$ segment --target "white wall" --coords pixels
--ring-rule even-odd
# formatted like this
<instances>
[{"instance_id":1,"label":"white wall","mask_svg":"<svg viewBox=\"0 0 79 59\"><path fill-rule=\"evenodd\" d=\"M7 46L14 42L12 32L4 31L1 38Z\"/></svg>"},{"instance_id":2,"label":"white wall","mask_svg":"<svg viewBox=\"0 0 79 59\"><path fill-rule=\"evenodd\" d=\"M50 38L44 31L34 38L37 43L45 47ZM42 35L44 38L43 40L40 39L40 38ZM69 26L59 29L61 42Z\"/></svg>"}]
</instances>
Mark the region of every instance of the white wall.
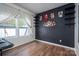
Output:
<instances>
[{"instance_id":1,"label":"white wall","mask_svg":"<svg viewBox=\"0 0 79 59\"><path fill-rule=\"evenodd\" d=\"M27 14L28 12L27 16L28 14L31 21L33 34L32 32L32 34L28 36L16 37L10 37L4 38L7 40L13 43L14 45L14 47L27 43L32 41L35 40L35 29L33 21L33 16L34 14L29 11L25 10L22 8L23 9L20 8L22 10L26 11ZM0 7L3 9L0 9L0 13L6 13L6 11L7 9L8 13L12 13L15 14L13 11L13 10L17 12L15 6L13 8L13 4L11 8L11 4L10 6L6 4L0 4ZM18 8L20 7L16 7ZM10 7L10 8L9 9L9 7ZM6 10L5 9L6 7Z\"/></svg>"},{"instance_id":2,"label":"white wall","mask_svg":"<svg viewBox=\"0 0 79 59\"><path fill-rule=\"evenodd\" d=\"M75 48L78 55L79 55L79 49L78 36L78 4L76 2L75 6L76 4L75 10L76 14L75 12L75 29L74 33L75 31L75 37L74 35L75 42L74 42L75 44Z\"/></svg>"}]
</instances>

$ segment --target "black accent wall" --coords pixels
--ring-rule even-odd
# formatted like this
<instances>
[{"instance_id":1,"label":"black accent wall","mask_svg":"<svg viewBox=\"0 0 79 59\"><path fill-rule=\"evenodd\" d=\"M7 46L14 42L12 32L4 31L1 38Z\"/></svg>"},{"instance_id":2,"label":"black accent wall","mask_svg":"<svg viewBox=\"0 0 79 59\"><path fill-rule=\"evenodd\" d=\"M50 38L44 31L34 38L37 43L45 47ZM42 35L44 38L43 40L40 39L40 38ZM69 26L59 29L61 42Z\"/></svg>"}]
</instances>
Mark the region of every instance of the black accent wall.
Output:
<instances>
[{"instance_id":1,"label":"black accent wall","mask_svg":"<svg viewBox=\"0 0 79 59\"><path fill-rule=\"evenodd\" d=\"M74 47L74 28L75 22L74 24L75 12L75 4L71 3L72 4L68 4L57 8L46 11L41 13L37 14L35 18L36 18L35 21L36 35L35 34L36 38L36 39L50 42L58 44L67 46L72 47ZM40 15L43 15L47 13L50 14L51 13L54 12L55 16L56 26L54 27L47 27L43 26L43 21L40 21L39 18ZM59 11L63 11L63 17L58 17L58 13Z\"/></svg>"}]
</instances>

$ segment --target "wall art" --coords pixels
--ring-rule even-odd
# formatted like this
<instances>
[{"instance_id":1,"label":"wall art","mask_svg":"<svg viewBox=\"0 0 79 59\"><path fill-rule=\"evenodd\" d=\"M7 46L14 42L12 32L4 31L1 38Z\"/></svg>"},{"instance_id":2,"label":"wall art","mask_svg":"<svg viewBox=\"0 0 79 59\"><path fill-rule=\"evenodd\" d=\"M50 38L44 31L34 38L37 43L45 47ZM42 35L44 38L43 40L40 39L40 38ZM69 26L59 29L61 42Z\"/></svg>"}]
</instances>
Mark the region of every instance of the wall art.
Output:
<instances>
[{"instance_id":1,"label":"wall art","mask_svg":"<svg viewBox=\"0 0 79 59\"><path fill-rule=\"evenodd\" d=\"M63 11L59 11L58 13L58 17L63 17Z\"/></svg>"}]
</instances>

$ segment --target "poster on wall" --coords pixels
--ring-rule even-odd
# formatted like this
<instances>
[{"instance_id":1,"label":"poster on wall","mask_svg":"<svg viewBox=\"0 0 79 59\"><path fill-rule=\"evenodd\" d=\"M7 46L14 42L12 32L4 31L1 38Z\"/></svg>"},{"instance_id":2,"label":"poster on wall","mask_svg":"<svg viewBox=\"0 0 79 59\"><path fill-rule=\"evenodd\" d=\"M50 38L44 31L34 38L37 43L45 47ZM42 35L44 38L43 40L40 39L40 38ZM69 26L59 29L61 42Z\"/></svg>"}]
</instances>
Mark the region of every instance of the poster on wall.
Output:
<instances>
[{"instance_id":1,"label":"poster on wall","mask_svg":"<svg viewBox=\"0 0 79 59\"><path fill-rule=\"evenodd\" d=\"M48 20L48 14L45 14L44 17L44 21L47 22Z\"/></svg>"},{"instance_id":2,"label":"poster on wall","mask_svg":"<svg viewBox=\"0 0 79 59\"><path fill-rule=\"evenodd\" d=\"M50 15L46 14L44 16L45 21L43 25L46 27L53 27L57 24L56 23L54 19L55 17L54 13L53 13L48 14ZM49 16L49 17L48 18L48 16Z\"/></svg>"},{"instance_id":3,"label":"poster on wall","mask_svg":"<svg viewBox=\"0 0 79 59\"><path fill-rule=\"evenodd\" d=\"M59 11L58 13L58 17L63 17L63 11Z\"/></svg>"}]
</instances>

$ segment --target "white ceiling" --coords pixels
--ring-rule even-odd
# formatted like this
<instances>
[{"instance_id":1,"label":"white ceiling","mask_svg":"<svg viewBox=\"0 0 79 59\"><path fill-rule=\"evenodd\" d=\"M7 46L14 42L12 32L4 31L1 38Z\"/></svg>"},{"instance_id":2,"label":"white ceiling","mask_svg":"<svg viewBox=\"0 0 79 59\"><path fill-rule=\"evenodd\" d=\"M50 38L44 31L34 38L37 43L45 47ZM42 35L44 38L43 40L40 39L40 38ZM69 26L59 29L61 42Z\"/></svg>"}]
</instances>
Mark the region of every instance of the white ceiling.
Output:
<instances>
[{"instance_id":1,"label":"white ceiling","mask_svg":"<svg viewBox=\"0 0 79 59\"><path fill-rule=\"evenodd\" d=\"M44 11L52 9L66 4L68 3L16 3L15 5L19 6L32 12L35 14L40 13Z\"/></svg>"}]
</instances>

